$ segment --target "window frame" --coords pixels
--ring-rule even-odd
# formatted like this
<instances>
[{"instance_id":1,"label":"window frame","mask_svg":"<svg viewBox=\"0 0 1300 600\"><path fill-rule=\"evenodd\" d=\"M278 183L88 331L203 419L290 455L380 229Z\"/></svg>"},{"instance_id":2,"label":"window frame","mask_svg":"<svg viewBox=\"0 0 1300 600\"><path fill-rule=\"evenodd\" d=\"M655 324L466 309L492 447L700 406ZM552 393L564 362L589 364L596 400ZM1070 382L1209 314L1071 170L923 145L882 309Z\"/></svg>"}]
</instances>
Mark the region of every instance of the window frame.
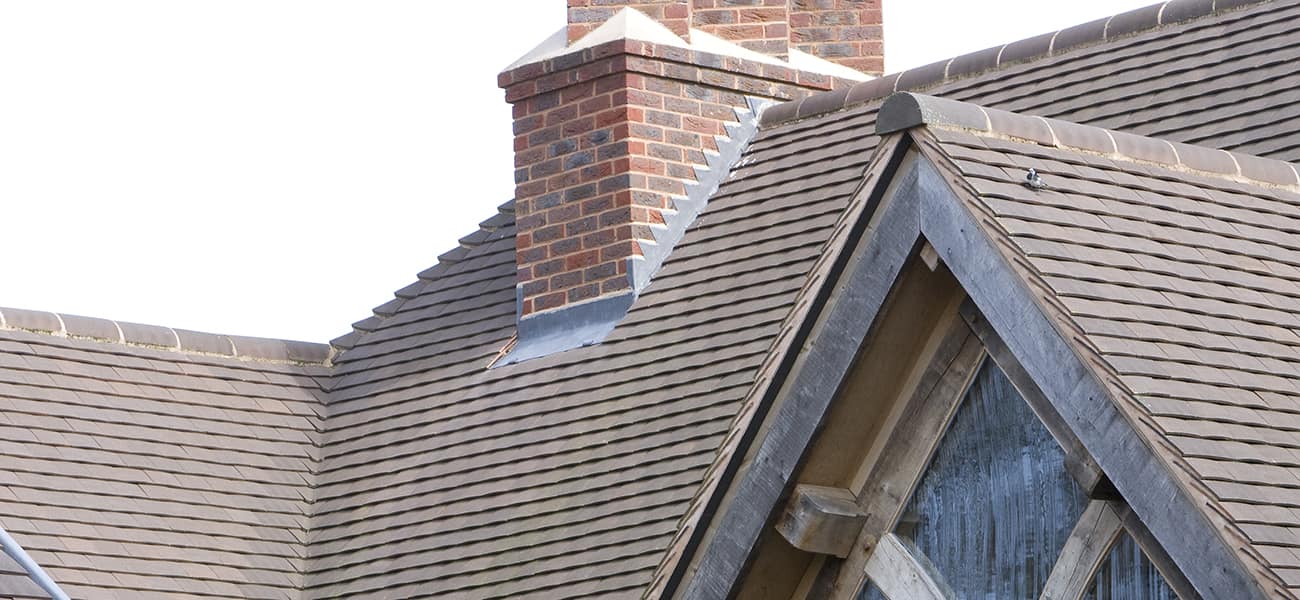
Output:
<instances>
[{"instance_id":1,"label":"window frame","mask_svg":"<svg viewBox=\"0 0 1300 600\"><path fill-rule=\"evenodd\" d=\"M855 598L870 580L889 599L949 600L957 597L923 556L916 556L893 531L981 368L987 360L1000 369L1065 452L1067 470L1091 500L1059 553L1039 600L1080 600L1122 533L1129 533L1181 600L1201 600L1197 592L1110 483L1097 464L968 297L959 308L960 317L945 337L945 344L961 344L949 363L944 361L945 352L938 352L926 369L926 375L938 378L934 386L923 392L918 390L905 402L881 452L868 459L859 490L867 520L855 544L867 550L865 567L861 572L838 572L836 589L851 590Z\"/></svg>"}]
</instances>

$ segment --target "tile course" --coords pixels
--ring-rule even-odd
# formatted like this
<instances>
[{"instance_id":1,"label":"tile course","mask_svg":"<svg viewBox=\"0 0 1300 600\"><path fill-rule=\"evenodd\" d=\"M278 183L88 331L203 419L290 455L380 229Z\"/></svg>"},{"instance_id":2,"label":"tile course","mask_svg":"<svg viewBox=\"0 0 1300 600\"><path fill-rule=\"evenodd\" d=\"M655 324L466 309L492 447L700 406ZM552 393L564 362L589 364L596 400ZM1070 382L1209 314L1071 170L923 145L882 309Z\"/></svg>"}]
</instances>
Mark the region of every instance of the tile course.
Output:
<instances>
[{"instance_id":1,"label":"tile course","mask_svg":"<svg viewBox=\"0 0 1300 600\"><path fill-rule=\"evenodd\" d=\"M822 249L865 174L879 137L874 134L879 98L807 113L827 96L773 109L758 138L626 318L604 344L487 370L514 331L514 228L510 204L349 335L329 347L266 344L253 356L238 352L240 341L143 327L116 335L105 323L9 311L0 336L1 522L74 598L548 597L638 597L656 575L736 415L742 412ZM1026 258L1029 269L1156 433L1173 447L1258 560L1294 595L1300 581L1300 374L1293 308L1300 299L1300 250L1293 241L1300 195L1286 191L982 136L945 131L935 141L1003 236ZM1300 160L1289 62L1300 43L1300 6L1276 1L1144 32L1104 38L1087 28L1093 45L948 81L908 75L932 95L1283 160ZM15 570L0 564L0 596L37 597ZM1028 198L1018 182L1029 165L1044 173L1053 191ZM993 66L975 54L954 65ZM780 110L803 118L783 122Z\"/></svg>"}]
</instances>

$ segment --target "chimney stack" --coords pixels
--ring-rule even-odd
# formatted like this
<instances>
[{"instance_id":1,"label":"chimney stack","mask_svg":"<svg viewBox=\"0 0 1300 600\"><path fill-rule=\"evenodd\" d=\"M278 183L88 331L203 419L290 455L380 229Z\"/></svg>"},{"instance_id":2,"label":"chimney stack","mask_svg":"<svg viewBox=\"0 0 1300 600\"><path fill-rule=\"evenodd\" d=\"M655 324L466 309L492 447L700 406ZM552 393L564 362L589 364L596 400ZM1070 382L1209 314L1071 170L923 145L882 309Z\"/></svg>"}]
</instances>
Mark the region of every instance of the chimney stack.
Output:
<instances>
[{"instance_id":1,"label":"chimney stack","mask_svg":"<svg viewBox=\"0 0 1300 600\"><path fill-rule=\"evenodd\" d=\"M504 71L498 80L514 110L518 332L516 345L506 364L601 341L623 316L754 133L760 106L846 86L869 77L865 74L799 49L800 34L791 37L790 23L805 22L809 48L827 55L843 54L865 40L841 41L841 37L861 35L862 13L880 1L830 0L641 0L568 0L569 26Z\"/></svg>"}]
</instances>

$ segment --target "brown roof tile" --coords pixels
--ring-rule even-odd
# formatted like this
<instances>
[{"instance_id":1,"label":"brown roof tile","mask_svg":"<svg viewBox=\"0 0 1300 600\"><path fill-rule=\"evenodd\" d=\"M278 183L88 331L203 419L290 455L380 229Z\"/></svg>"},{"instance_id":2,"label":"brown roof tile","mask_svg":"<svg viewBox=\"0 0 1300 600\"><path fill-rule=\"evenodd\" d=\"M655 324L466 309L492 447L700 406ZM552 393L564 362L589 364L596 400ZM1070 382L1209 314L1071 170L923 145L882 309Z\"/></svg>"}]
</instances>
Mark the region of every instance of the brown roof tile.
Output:
<instances>
[{"instance_id":1,"label":"brown roof tile","mask_svg":"<svg viewBox=\"0 0 1300 600\"><path fill-rule=\"evenodd\" d=\"M870 167L880 98L909 86L1007 111L1061 118L1051 122L983 109L975 131L933 130L936 143L1044 284L1058 292L1069 318L1191 470L1203 476L1216 504L1285 585L1300 586L1293 534L1299 522L1292 437L1300 428L1300 378L1295 367L1294 305L1300 293L1300 248L1288 240L1300 227L1295 170L1281 160L1300 160L1300 136L1289 125L1300 111L1292 65L1300 48L1300 8L1293 2L1178 0L768 110L764 129L624 321L605 343L515 365L486 369L514 333L514 215L510 203L331 347L207 334L0 308L0 479L0 518L75 596L99 598L403 596L461 598L637 597L689 536L697 497L717 481L705 478L734 421L743 424L801 312L809 281ZM1053 189L1027 201L1018 180L1029 165L1043 172ZM1169 144L1074 126L1077 121L1167 139Z\"/></svg>"},{"instance_id":2,"label":"brown roof tile","mask_svg":"<svg viewBox=\"0 0 1300 600\"><path fill-rule=\"evenodd\" d=\"M1129 402L1120 402L1134 420L1155 423L1153 447L1173 449L1169 459L1184 466L1196 484L1188 487L1226 516L1229 535L1241 536L1242 560L1273 573L1293 566L1300 490L1300 403L1300 361L1296 357L1300 281L1267 268L1267 263L1297 264L1292 235L1275 235L1300 215L1300 199L1295 186L1251 179L1239 172L1203 172L1194 189L1182 183L1193 168L1183 159L1189 152L1163 153L1152 140L1134 140L1111 149L1069 147L1057 137L1045 143L990 129L987 122L959 116L975 114L969 106L950 108L929 98L916 99L927 128L923 147L944 157L936 162L962 174L974 210L994 215L989 235L1005 238L1029 277L1044 281L1065 312L1050 310L1067 330L1077 327L1086 334L1078 350L1094 354L1115 375ZM1017 174L1034 166L1051 187L1035 191L1016 182ZM1252 525L1258 518L1240 508L1244 501L1273 516L1268 525ZM1052 163L1041 162L1044 146L1050 147ZM1123 194L1122 188L1142 188L1142 195ZM1079 137L1104 138L1079 127ZM1262 395L1281 401L1271 405Z\"/></svg>"}]
</instances>

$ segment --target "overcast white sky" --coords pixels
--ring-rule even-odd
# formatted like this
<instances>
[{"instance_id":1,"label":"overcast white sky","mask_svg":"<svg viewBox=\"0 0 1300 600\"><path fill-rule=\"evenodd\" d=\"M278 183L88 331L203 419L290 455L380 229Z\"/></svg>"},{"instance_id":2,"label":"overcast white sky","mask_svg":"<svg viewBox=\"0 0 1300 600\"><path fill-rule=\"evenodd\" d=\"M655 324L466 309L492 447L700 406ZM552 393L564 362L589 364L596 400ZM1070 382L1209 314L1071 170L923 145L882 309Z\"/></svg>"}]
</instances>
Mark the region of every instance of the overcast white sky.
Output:
<instances>
[{"instance_id":1,"label":"overcast white sky","mask_svg":"<svg viewBox=\"0 0 1300 600\"><path fill-rule=\"evenodd\" d=\"M494 82L497 72L564 24L564 0L499 0L489 3L417 0L0 0L0 304L224 333L328 341L411 281L513 194L510 112ZM888 69L900 70L1150 4L1152 0L961 0L884 0Z\"/></svg>"}]
</instances>

